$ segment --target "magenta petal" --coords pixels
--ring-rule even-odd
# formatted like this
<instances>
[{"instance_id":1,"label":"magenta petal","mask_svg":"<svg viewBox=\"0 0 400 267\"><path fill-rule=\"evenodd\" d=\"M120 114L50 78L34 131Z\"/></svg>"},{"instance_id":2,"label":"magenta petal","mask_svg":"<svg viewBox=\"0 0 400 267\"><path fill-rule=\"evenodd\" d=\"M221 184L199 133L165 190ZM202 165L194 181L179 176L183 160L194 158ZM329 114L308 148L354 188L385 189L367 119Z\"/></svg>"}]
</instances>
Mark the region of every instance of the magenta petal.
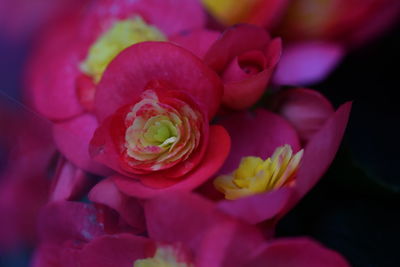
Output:
<instances>
[{"instance_id":1,"label":"magenta petal","mask_svg":"<svg viewBox=\"0 0 400 267\"><path fill-rule=\"evenodd\" d=\"M70 161L83 170L97 174L104 175L111 172L104 166L92 160L89 155L89 143L98 125L95 117L88 114L86 114L67 121L54 124L53 131L55 141L62 154Z\"/></svg>"},{"instance_id":2,"label":"magenta petal","mask_svg":"<svg viewBox=\"0 0 400 267\"><path fill-rule=\"evenodd\" d=\"M282 188L277 190L242 198L233 201L227 200L220 201L217 205L219 209L232 216L240 219L248 223L252 224L256 224L272 218L279 214L284 209L290 198L293 191L291 188Z\"/></svg>"},{"instance_id":3,"label":"magenta petal","mask_svg":"<svg viewBox=\"0 0 400 267\"><path fill-rule=\"evenodd\" d=\"M62 248L60 245L56 244L44 243L37 247L36 248L31 261L31 265L29 266L36 267L58 267L61 265L59 265L61 254ZM65 265L61 266L64 267L68 267Z\"/></svg>"},{"instance_id":4,"label":"magenta petal","mask_svg":"<svg viewBox=\"0 0 400 267\"><path fill-rule=\"evenodd\" d=\"M54 202L46 206L43 210L39 218L38 225L39 233L41 234L42 240L52 243L59 243L68 240L89 241L96 237L104 234L104 225L97 220L97 209L92 205L82 203L62 201L60 202Z\"/></svg>"},{"instance_id":5,"label":"magenta petal","mask_svg":"<svg viewBox=\"0 0 400 267\"><path fill-rule=\"evenodd\" d=\"M261 157L263 159L270 157L277 147L287 144L291 145L292 149L296 151L300 149L300 144L299 139L295 130L286 120L271 112L262 109L258 109L254 113L248 112L238 112L230 115L222 119L219 123L226 128L231 138L231 151L224 165L219 173L224 174L228 174L238 167L242 157L251 156Z\"/></svg>"},{"instance_id":6,"label":"magenta petal","mask_svg":"<svg viewBox=\"0 0 400 267\"><path fill-rule=\"evenodd\" d=\"M228 28L216 42L212 46L206 55L204 60L208 63L207 64L218 72L223 71L225 67L229 64L232 59L248 51L263 49L270 41L270 35L262 28L254 25L244 24L238 24L238 25ZM248 41L252 39L252 43Z\"/></svg>"},{"instance_id":7,"label":"magenta petal","mask_svg":"<svg viewBox=\"0 0 400 267\"><path fill-rule=\"evenodd\" d=\"M60 159L56 172L52 190L50 197L50 201L68 200L72 200L82 195L83 192L89 187L92 182L85 172L83 171L64 159Z\"/></svg>"},{"instance_id":8,"label":"magenta petal","mask_svg":"<svg viewBox=\"0 0 400 267\"><path fill-rule=\"evenodd\" d=\"M119 54L110 64L106 70L96 92L95 101L95 105L96 113L100 121L111 115L118 109L125 105L130 104L146 89L150 82L161 81L170 85L171 89L182 90L187 92L196 99L206 111L210 120L218 110L223 92L222 84L218 76L207 66L201 60L185 49L170 43L162 42L143 42L128 48Z\"/></svg>"},{"instance_id":9,"label":"magenta petal","mask_svg":"<svg viewBox=\"0 0 400 267\"><path fill-rule=\"evenodd\" d=\"M188 193L171 193L161 195L146 202L144 206L147 220L147 227L150 238L163 242L180 242L193 250L197 250L201 238L207 228L220 219L214 212L214 207L213 203L197 195Z\"/></svg>"},{"instance_id":10,"label":"magenta petal","mask_svg":"<svg viewBox=\"0 0 400 267\"><path fill-rule=\"evenodd\" d=\"M203 267L237 266L243 266L249 259L256 249L262 245L266 240L258 228L241 222L242 221L226 217L225 219L210 227L202 237L202 243L200 249L197 249L196 266Z\"/></svg>"},{"instance_id":11,"label":"magenta petal","mask_svg":"<svg viewBox=\"0 0 400 267\"><path fill-rule=\"evenodd\" d=\"M117 187L124 193L130 196L134 196L140 198L151 198L159 194L168 192L187 191L191 191L202 184L213 176L223 164L230 150L230 139L226 130L222 127L215 125L210 127L210 137L208 147L202 161L200 162L198 167L180 180L175 181L170 179L165 179L175 184L162 189L156 189L144 185L138 180L122 176L114 176L112 177ZM162 179L160 176L153 179Z\"/></svg>"},{"instance_id":12,"label":"magenta petal","mask_svg":"<svg viewBox=\"0 0 400 267\"><path fill-rule=\"evenodd\" d=\"M76 94L76 78L80 73L79 66L80 60L76 54L77 45L75 41L77 24L79 23L78 16L70 16L56 21L45 33L39 41L28 66L27 81L25 82L28 95L35 109L48 118L57 120L70 118L84 112Z\"/></svg>"},{"instance_id":13,"label":"magenta petal","mask_svg":"<svg viewBox=\"0 0 400 267\"><path fill-rule=\"evenodd\" d=\"M132 266L136 260L154 256L155 246L152 240L142 237L126 234L118 234L120 235L103 236L92 241L83 248L79 256L79 266L90 267L99 267Z\"/></svg>"},{"instance_id":14,"label":"magenta petal","mask_svg":"<svg viewBox=\"0 0 400 267\"><path fill-rule=\"evenodd\" d=\"M335 156L341 142L349 117L352 104L349 101L340 107L317 133L313 135L313 136L305 148L303 157L297 177L296 184L294 188L297 192L299 198L303 197L319 180L331 164Z\"/></svg>"},{"instance_id":15,"label":"magenta petal","mask_svg":"<svg viewBox=\"0 0 400 267\"><path fill-rule=\"evenodd\" d=\"M306 85L318 82L326 78L339 62L342 58L344 54L342 47L336 44L317 42L309 42L307 43L303 43L295 44L285 48L277 68L274 78L274 83L285 85Z\"/></svg>"},{"instance_id":16,"label":"magenta petal","mask_svg":"<svg viewBox=\"0 0 400 267\"><path fill-rule=\"evenodd\" d=\"M223 104L230 108L237 109L243 109L249 107L255 103L266 89L269 80L281 53L281 42L279 38L272 41L265 29L254 25L246 24L239 24L227 29L222 35L210 48L204 58L205 62L218 73L222 76L224 84ZM253 53L252 59L248 58L243 63L241 58L249 53Z\"/></svg>"},{"instance_id":17,"label":"magenta petal","mask_svg":"<svg viewBox=\"0 0 400 267\"><path fill-rule=\"evenodd\" d=\"M196 266L241 266L247 259L255 249L261 245L264 239L259 229L248 225L216 211L214 207L213 203L197 195L188 193L183 193L179 194L164 194L145 203L145 210L149 234L150 237L163 242L178 242L195 252L195 262Z\"/></svg>"},{"instance_id":18,"label":"magenta petal","mask_svg":"<svg viewBox=\"0 0 400 267\"><path fill-rule=\"evenodd\" d=\"M169 40L170 41L177 44L190 51L200 58L203 58L211 46L217 39L220 35L220 32L211 30L204 29L201 29L188 32L184 32L180 34L170 37Z\"/></svg>"},{"instance_id":19,"label":"magenta petal","mask_svg":"<svg viewBox=\"0 0 400 267\"><path fill-rule=\"evenodd\" d=\"M297 131L302 141L306 143L312 136L315 133L323 126L326 121L335 111L332 105L325 97L315 90L300 88L292 89L279 92L278 94L271 99L271 107L274 112L278 113L292 124Z\"/></svg>"},{"instance_id":20,"label":"magenta petal","mask_svg":"<svg viewBox=\"0 0 400 267\"><path fill-rule=\"evenodd\" d=\"M147 0L145 1L138 1L137 8L138 12L147 20L151 23L155 25L166 34L169 35L175 34L186 30L195 29L204 27L205 21L205 14L199 1L195 0Z\"/></svg>"},{"instance_id":21,"label":"magenta petal","mask_svg":"<svg viewBox=\"0 0 400 267\"><path fill-rule=\"evenodd\" d=\"M262 267L266 266L283 267L293 266L300 267L348 267L350 266L341 255L334 251L324 247L318 243L307 238L294 238L292 239L278 239L267 244L260 254L247 264L244 266L253 267Z\"/></svg>"},{"instance_id":22,"label":"magenta petal","mask_svg":"<svg viewBox=\"0 0 400 267\"><path fill-rule=\"evenodd\" d=\"M239 110L250 107L257 102L265 91L277 62L278 62L281 54L281 39L273 39L271 42L265 52L265 66L262 67L263 70L259 73L251 74L241 80L235 81L224 80L225 83L224 88L223 104L230 108Z\"/></svg>"},{"instance_id":23,"label":"magenta petal","mask_svg":"<svg viewBox=\"0 0 400 267\"><path fill-rule=\"evenodd\" d=\"M90 191L89 195L89 199L94 202L98 203L103 204L117 211L124 220L131 226L139 232L143 232L145 228L143 209L142 206L137 199L130 198L120 192L112 181L111 179L105 179L99 183Z\"/></svg>"}]
</instances>

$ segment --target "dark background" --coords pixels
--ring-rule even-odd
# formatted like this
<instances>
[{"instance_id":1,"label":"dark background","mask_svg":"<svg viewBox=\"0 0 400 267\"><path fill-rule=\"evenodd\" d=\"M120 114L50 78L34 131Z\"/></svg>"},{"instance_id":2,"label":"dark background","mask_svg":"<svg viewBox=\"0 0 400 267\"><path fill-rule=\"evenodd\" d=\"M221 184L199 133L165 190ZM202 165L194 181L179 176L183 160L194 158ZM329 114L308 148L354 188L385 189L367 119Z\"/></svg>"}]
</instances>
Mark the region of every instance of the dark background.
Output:
<instances>
[{"instance_id":1,"label":"dark background","mask_svg":"<svg viewBox=\"0 0 400 267\"><path fill-rule=\"evenodd\" d=\"M350 53L327 80L310 88L321 90L336 106L346 101L353 100L354 104L345 139L336 159L326 176L303 200L297 207L282 220L278 227L278 236L310 236L343 254L353 266L371 267L376 266L383 267L400 266L400 205L399 197L400 179L398 170L400 166L399 147L400 132L399 128L400 108L398 93L400 89L400 27L398 26L380 38ZM29 41L13 43L0 34L0 98L14 104L14 99L19 99L22 85L22 72L31 45ZM30 249L26 249L19 253L8 255L0 255L0 266L28 266Z\"/></svg>"},{"instance_id":2,"label":"dark background","mask_svg":"<svg viewBox=\"0 0 400 267\"><path fill-rule=\"evenodd\" d=\"M400 266L400 203L399 199L400 181L399 169L400 165L400 101L399 95L400 85L400 27L398 26L379 39L349 54L329 78L323 82L312 87L319 90L337 106L345 101L354 100L352 113L342 146L335 161L326 175L292 212L285 217L278 227L278 235L283 236L310 235L325 245L342 253L353 266L372 267L383 267Z\"/></svg>"}]
</instances>

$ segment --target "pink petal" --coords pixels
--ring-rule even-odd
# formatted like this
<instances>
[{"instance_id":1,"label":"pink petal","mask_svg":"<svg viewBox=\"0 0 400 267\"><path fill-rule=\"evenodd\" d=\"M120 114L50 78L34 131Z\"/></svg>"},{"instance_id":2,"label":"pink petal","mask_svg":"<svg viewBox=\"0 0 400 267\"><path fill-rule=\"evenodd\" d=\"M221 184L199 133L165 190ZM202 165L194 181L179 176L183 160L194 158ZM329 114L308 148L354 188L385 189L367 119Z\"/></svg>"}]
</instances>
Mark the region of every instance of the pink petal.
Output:
<instances>
[{"instance_id":1,"label":"pink petal","mask_svg":"<svg viewBox=\"0 0 400 267\"><path fill-rule=\"evenodd\" d=\"M295 152L300 149L300 143L295 129L285 120L279 116L271 112L262 109L258 109L254 113L248 112L238 112L231 115L227 116L218 122L227 129L232 141L231 151L224 165L219 172L221 174L228 174L236 169L239 165L241 158L248 156L255 156L264 159L272 155L276 148L285 144L289 144Z\"/></svg>"},{"instance_id":2,"label":"pink petal","mask_svg":"<svg viewBox=\"0 0 400 267\"><path fill-rule=\"evenodd\" d=\"M67 18L63 17L55 22L38 41L37 46L29 63L27 79L25 83L28 91L27 92L34 107L43 115L48 118L57 120L70 118L84 112L78 100L76 93L76 77L80 74L79 65L81 59L77 56L78 43L76 43L77 28L79 24L78 16L71 16Z\"/></svg>"},{"instance_id":3,"label":"pink petal","mask_svg":"<svg viewBox=\"0 0 400 267\"><path fill-rule=\"evenodd\" d=\"M332 105L325 97L315 90L300 88L288 90L279 92L279 93L271 99L271 108L273 111L278 113L292 124L297 131L302 141L306 143L325 123L326 121L335 111Z\"/></svg>"},{"instance_id":4,"label":"pink petal","mask_svg":"<svg viewBox=\"0 0 400 267\"><path fill-rule=\"evenodd\" d=\"M83 248L79 256L79 266L92 267L104 267L127 266L133 266L133 264L137 259L141 259L153 256L155 251L155 244L149 239L128 234L121 234L117 235L103 236L92 241Z\"/></svg>"},{"instance_id":5,"label":"pink petal","mask_svg":"<svg viewBox=\"0 0 400 267\"><path fill-rule=\"evenodd\" d=\"M13 41L20 42L25 42L31 38L41 30L44 25L48 25L54 22L54 20L66 14L72 15L70 14L76 11L88 2L87 0L48 0L36 1L34 5L30 0L2 0L0 3L0 31Z\"/></svg>"},{"instance_id":6,"label":"pink petal","mask_svg":"<svg viewBox=\"0 0 400 267\"><path fill-rule=\"evenodd\" d=\"M155 25L165 33L165 34L170 35L178 33L187 30L195 29L204 27L205 21L205 14L198 0L147 0L145 1L138 1L137 8L139 13L151 23Z\"/></svg>"},{"instance_id":7,"label":"pink petal","mask_svg":"<svg viewBox=\"0 0 400 267\"><path fill-rule=\"evenodd\" d=\"M57 168L55 176L53 182L53 186L50 198L51 201L68 200L72 200L84 195L86 190L94 181L89 178L83 171L64 159L60 159Z\"/></svg>"},{"instance_id":8,"label":"pink petal","mask_svg":"<svg viewBox=\"0 0 400 267\"><path fill-rule=\"evenodd\" d=\"M220 36L220 32L211 30L204 29L201 29L188 32L184 32L177 35L172 36L168 39L172 42L177 44L190 51L200 58L204 57L209 49L216 40Z\"/></svg>"},{"instance_id":9,"label":"pink petal","mask_svg":"<svg viewBox=\"0 0 400 267\"><path fill-rule=\"evenodd\" d=\"M63 122L55 123L53 129L54 138L57 145L62 154L71 162L83 170L97 174L104 175L111 172L104 166L92 160L89 155L89 143L98 125L96 118L90 114L86 114Z\"/></svg>"},{"instance_id":10,"label":"pink petal","mask_svg":"<svg viewBox=\"0 0 400 267\"><path fill-rule=\"evenodd\" d=\"M273 218L279 214L285 207L289 200L293 191L291 188L282 188L277 190L242 198L233 201L225 200L218 202L218 208L228 214L236 218L238 218L248 223L252 224L256 224Z\"/></svg>"},{"instance_id":11,"label":"pink petal","mask_svg":"<svg viewBox=\"0 0 400 267\"><path fill-rule=\"evenodd\" d=\"M224 89L223 104L230 108L237 109L243 109L252 106L261 96L264 92L272 74L272 72L279 59L281 52L281 43L280 39L275 39L271 41L269 35L263 28L252 25L242 24L227 29L223 34L210 48L205 57L205 61L222 76L224 83ZM256 71L252 72L245 68L247 66L242 66L242 62L251 65ZM251 57L244 58L248 53L252 53ZM247 41L252 39L252 43Z\"/></svg>"},{"instance_id":12,"label":"pink petal","mask_svg":"<svg viewBox=\"0 0 400 267\"><path fill-rule=\"evenodd\" d=\"M119 108L130 103L137 98L150 82L158 81L162 81L171 85L174 89L186 91L204 106L209 118L213 117L219 107L222 94L222 85L217 75L200 60L188 51L171 43L155 42L144 42L130 47L125 50L114 59L106 70L100 83L96 94L95 101L96 113L100 121L112 114Z\"/></svg>"},{"instance_id":13,"label":"pink petal","mask_svg":"<svg viewBox=\"0 0 400 267\"><path fill-rule=\"evenodd\" d=\"M235 220L231 218L227 218L213 225L203 234L201 248L196 250L197 256L196 266L212 267L227 266L242 266L248 261L250 257L257 248L262 245L265 240L259 228L243 223L239 220Z\"/></svg>"},{"instance_id":14,"label":"pink petal","mask_svg":"<svg viewBox=\"0 0 400 267\"><path fill-rule=\"evenodd\" d=\"M344 55L344 52L341 46L333 43L313 42L302 43L294 44L285 48L275 74L274 79L275 83L283 85L303 85L312 84L323 80L330 74L340 61Z\"/></svg>"},{"instance_id":15,"label":"pink petal","mask_svg":"<svg viewBox=\"0 0 400 267\"><path fill-rule=\"evenodd\" d=\"M229 152L230 146L230 139L225 129L219 126L210 126L210 137L207 150L203 158L198 167L180 180L174 180L171 182L167 181L167 183L173 183L173 185L169 184L171 186L161 189L152 188L144 185L139 181L131 178L121 176L114 176L112 177L117 187L124 193L130 196L133 196L141 198L151 198L161 193L181 191L190 191L202 184L213 176L223 164ZM160 179L159 183L165 183L160 176L153 179ZM151 177L147 177L144 179L151 179Z\"/></svg>"},{"instance_id":16,"label":"pink petal","mask_svg":"<svg viewBox=\"0 0 400 267\"><path fill-rule=\"evenodd\" d=\"M83 37L94 41L103 32L110 27L114 21L139 16L143 18L146 22L154 26L167 36L173 35L183 31L196 29L203 27L205 22L204 13L199 3L195 0L150 0L146 1L118 0L102 0L90 7L85 15L85 18L81 26L81 33Z\"/></svg>"},{"instance_id":17,"label":"pink petal","mask_svg":"<svg viewBox=\"0 0 400 267\"><path fill-rule=\"evenodd\" d=\"M36 248L31 261L31 266L34 267L66 267L65 265L61 265L60 263L61 253L61 246L58 244L43 243L36 247Z\"/></svg>"},{"instance_id":18,"label":"pink petal","mask_svg":"<svg viewBox=\"0 0 400 267\"><path fill-rule=\"evenodd\" d=\"M212 46L206 55L204 60L208 63L207 64L218 72L222 72L232 59L239 55L240 55L247 51L258 50L263 49L270 41L270 36L263 28L247 24L239 24L227 29L222 35ZM252 39L252 42L247 41Z\"/></svg>"},{"instance_id":19,"label":"pink petal","mask_svg":"<svg viewBox=\"0 0 400 267\"><path fill-rule=\"evenodd\" d=\"M281 52L281 39L273 39L265 52L266 56L267 54L266 63L267 65L264 70L256 74L250 75L246 78L240 81L225 81L223 103L227 106L234 109L243 109L251 106L257 102L265 91L268 83L269 83L273 70L279 59Z\"/></svg>"},{"instance_id":20,"label":"pink petal","mask_svg":"<svg viewBox=\"0 0 400 267\"><path fill-rule=\"evenodd\" d=\"M76 202L59 201L61 202L54 202L48 205L43 209L38 222L38 228L42 238L42 240L56 244L67 240L76 240L84 242L88 242L96 237L104 234L104 224L98 220L99 213L93 205Z\"/></svg>"},{"instance_id":21,"label":"pink petal","mask_svg":"<svg viewBox=\"0 0 400 267\"><path fill-rule=\"evenodd\" d=\"M296 184L294 188L297 194L297 198L293 200L291 204L288 208L292 206L312 188L324 174L332 162L340 145L349 117L352 104L348 102L340 107L326 122L324 126L315 134L313 136L305 148L303 157L298 174L297 175Z\"/></svg>"},{"instance_id":22,"label":"pink petal","mask_svg":"<svg viewBox=\"0 0 400 267\"><path fill-rule=\"evenodd\" d=\"M289 239L278 239L267 244L260 254L247 264L244 266L259 267L267 266L282 267L292 266L305 267L348 267L350 266L343 257L336 252L322 246L316 242L306 238L295 238Z\"/></svg>"},{"instance_id":23,"label":"pink petal","mask_svg":"<svg viewBox=\"0 0 400 267\"><path fill-rule=\"evenodd\" d=\"M33 245L37 240L36 222L39 211L46 203L48 199L49 189L49 182L43 171L38 171L33 168L30 172L23 169L21 171L21 166L16 166L16 168L12 168L0 174L0 237L0 249L2 252L11 251L14 249L28 244Z\"/></svg>"},{"instance_id":24,"label":"pink petal","mask_svg":"<svg viewBox=\"0 0 400 267\"><path fill-rule=\"evenodd\" d=\"M264 239L258 228L250 226L216 211L213 204L207 200L197 195L188 193L173 194L164 194L146 202L145 209L149 233L150 237L163 242L178 242L191 249L194 253L195 262L196 266L239 266L246 261L253 251L261 245Z\"/></svg>"},{"instance_id":25,"label":"pink petal","mask_svg":"<svg viewBox=\"0 0 400 267\"><path fill-rule=\"evenodd\" d=\"M195 251L200 244L202 236L207 228L221 219L220 215L214 214L214 207L213 203L197 195L188 193L166 193L145 202L145 212L147 220L147 227L149 235L152 239L163 242L171 242L169 243L179 242Z\"/></svg>"},{"instance_id":26,"label":"pink petal","mask_svg":"<svg viewBox=\"0 0 400 267\"><path fill-rule=\"evenodd\" d=\"M124 220L131 226L139 232L143 232L145 228L144 215L142 206L138 200L133 198L130 198L120 192L112 181L111 179L105 179L99 183L90 191L89 195L89 199L94 202L98 203L103 204L117 211Z\"/></svg>"}]
</instances>

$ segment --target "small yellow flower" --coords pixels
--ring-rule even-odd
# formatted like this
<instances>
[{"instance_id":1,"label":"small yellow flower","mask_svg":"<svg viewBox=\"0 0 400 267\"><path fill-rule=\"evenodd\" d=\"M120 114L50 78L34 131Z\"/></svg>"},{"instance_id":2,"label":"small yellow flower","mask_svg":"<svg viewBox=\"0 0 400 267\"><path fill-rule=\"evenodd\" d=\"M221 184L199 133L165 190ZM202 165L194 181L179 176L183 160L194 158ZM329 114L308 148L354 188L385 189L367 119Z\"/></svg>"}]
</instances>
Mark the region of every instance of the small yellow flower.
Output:
<instances>
[{"instance_id":1,"label":"small yellow flower","mask_svg":"<svg viewBox=\"0 0 400 267\"><path fill-rule=\"evenodd\" d=\"M246 157L242 158L240 165L232 174L219 176L214 181L214 185L216 189L225 194L225 198L231 200L237 199L243 197L261 193L269 191L294 183L294 177L297 171L303 154L303 150L301 150L294 155L290 145L285 145L277 148L271 157L264 160L258 157Z\"/></svg>"}]
</instances>

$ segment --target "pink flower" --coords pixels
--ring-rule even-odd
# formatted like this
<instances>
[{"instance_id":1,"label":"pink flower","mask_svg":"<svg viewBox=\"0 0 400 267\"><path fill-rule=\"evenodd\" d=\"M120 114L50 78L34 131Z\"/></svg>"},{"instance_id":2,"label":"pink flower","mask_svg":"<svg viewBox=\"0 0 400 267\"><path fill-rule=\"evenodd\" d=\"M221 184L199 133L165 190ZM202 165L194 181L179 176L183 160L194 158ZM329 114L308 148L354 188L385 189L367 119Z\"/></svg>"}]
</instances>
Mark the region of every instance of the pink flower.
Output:
<instances>
[{"instance_id":1,"label":"pink flower","mask_svg":"<svg viewBox=\"0 0 400 267\"><path fill-rule=\"evenodd\" d=\"M114 223L110 221L106 222L101 218L109 217L104 209L102 214L92 206L87 204L68 202L53 203L43 211L40 222L40 229L47 230L42 232L42 245L36 252L34 266L52 267L57 266L140 266L159 263L182 266L223 266L263 266L271 264L284 266L293 262L300 266L349 266L339 254L325 248L313 241L305 238L287 239L266 241L258 229L225 215L214 209L212 202L192 194L168 194L151 199L144 204L148 236L144 237L135 235L130 232L119 227L106 230Z\"/></svg>"},{"instance_id":2,"label":"pink flower","mask_svg":"<svg viewBox=\"0 0 400 267\"><path fill-rule=\"evenodd\" d=\"M262 28L254 25L246 24L240 24L226 29L219 38L216 32L206 30L187 33L181 36L176 36L173 41L192 51L201 58L213 69L219 74L224 84L223 105L231 109L243 109L248 108L257 102L265 91L274 70L279 60L281 53L281 40L277 38L272 39L266 31Z\"/></svg>"},{"instance_id":3,"label":"pink flower","mask_svg":"<svg viewBox=\"0 0 400 267\"><path fill-rule=\"evenodd\" d=\"M107 168L91 160L88 154L88 144L99 123L93 115L94 101L97 86L105 69L115 56L128 46L145 41L165 41L179 32L203 27L205 21L203 12L199 4L195 1L117 1L102 0L93 3L84 10L77 12L72 16L60 18L58 22L50 26L37 44L38 47L30 63L27 82L28 94L33 106L43 115L55 121L54 130L55 141L58 147L68 160L83 170L102 175L109 173ZM177 4L180 8L176 9Z\"/></svg>"},{"instance_id":4,"label":"pink flower","mask_svg":"<svg viewBox=\"0 0 400 267\"><path fill-rule=\"evenodd\" d=\"M331 107L324 98L307 90L297 89L283 94L280 100L287 101L278 104L278 108L289 121L278 115L265 110L259 109L254 112L242 112L227 116L219 121L228 131L232 140L232 146L231 151L214 184L225 196L227 200L220 200L221 196L213 192L213 186L208 185L199 191L217 200L216 205L225 212L253 224L268 220L274 222L281 217L301 199L320 179L331 163L340 144L348 119L352 103L343 104L336 112L331 111ZM302 137L304 146L300 144L299 133Z\"/></svg>"},{"instance_id":5,"label":"pink flower","mask_svg":"<svg viewBox=\"0 0 400 267\"><path fill-rule=\"evenodd\" d=\"M125 47L142 41L164 39L181 31L203 27L204 21L204 16L200 7L195 1L161 1L157 0L149 1L115 1L104 0L93 3L85 12L77 12L76 16L60 19L60 23L48 28L48 31L38 43L39 47L34 56L33 65L30 70L33 74L34 83L29 85L35 108L48 118L56 120L67 119L80 114L90 108L94 95L93 83L98 83L99 76L111 60L117 54ZM104 54L102 58L95 58L94 52ZM131 34L118 38L124 31ZM114 51L109 46L114 46L122 48ZM42 74L45 70L49 71L45 79ZM180 5L180 10L175 9L176 5ZM62 49L63 53L58 52ZM125 41L129 43L121 43Z\"/></svg>"},{"instance_id":6,"label":"pink flower","mask_svg":"<svg viewBox=\"0 0 400 267\"><path fill-rule=\"evenodd\" d=\"M91 154L97 160L121 174L112 177L118 188L127 194L142 197L149 197L158 193L159 189L180 190L190 190L198 186L214 174L223 163L229 150L229 137L223 128L215 125L209 126L209 121L215 114L219 106L222 92L222 87L218 76L200 60L184 49L168 43L154 43L148 42L135 45L125 50L111 63L98 87L95 102L95 111L98 119L101 123L91 142Z\"/></svg>"}]
</instances>

